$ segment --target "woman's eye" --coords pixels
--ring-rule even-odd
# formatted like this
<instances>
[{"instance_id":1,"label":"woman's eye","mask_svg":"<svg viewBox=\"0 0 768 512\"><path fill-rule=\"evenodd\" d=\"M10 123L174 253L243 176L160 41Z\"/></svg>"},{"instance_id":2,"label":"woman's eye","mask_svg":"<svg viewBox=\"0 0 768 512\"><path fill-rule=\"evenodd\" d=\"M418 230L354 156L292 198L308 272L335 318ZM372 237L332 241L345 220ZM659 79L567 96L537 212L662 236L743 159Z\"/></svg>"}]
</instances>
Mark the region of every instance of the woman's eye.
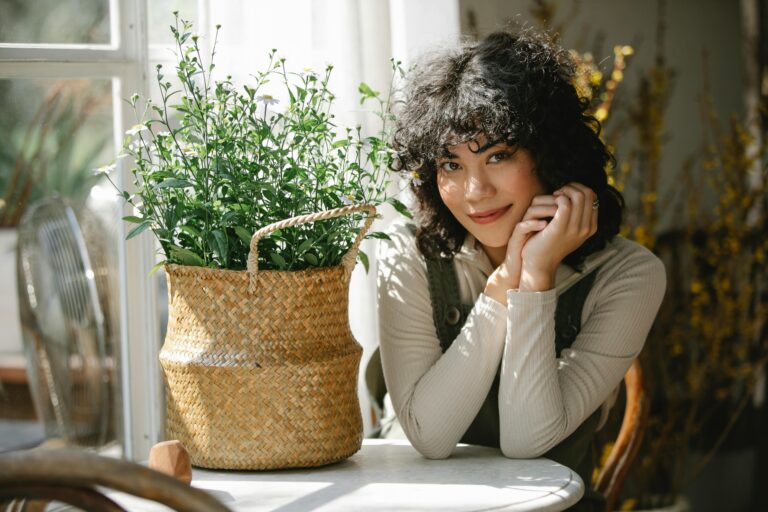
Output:
<instances>
[{"instance_id":1,"label":"woman's eye","mask_svg":"<svg viewBox=\"0 0 768 512\"><path fill-rule=\"evenodd\" d=\"M457 170L460 167L458 163L451 161L446 161L439 164L439 166L440 170L449 172Z\"/></svg>"},{"instance_id":2,"label":"woman's eye","mask_svg":"<svg viewBox=\"0 0 768 512\"><path fill-rule=\"evenodd\" d=\"M491 163L494 163L509 159L511 155L507 152L505 151L502 151L495 153L490 156L488 161Z\"/></svg>"}]
</instances>

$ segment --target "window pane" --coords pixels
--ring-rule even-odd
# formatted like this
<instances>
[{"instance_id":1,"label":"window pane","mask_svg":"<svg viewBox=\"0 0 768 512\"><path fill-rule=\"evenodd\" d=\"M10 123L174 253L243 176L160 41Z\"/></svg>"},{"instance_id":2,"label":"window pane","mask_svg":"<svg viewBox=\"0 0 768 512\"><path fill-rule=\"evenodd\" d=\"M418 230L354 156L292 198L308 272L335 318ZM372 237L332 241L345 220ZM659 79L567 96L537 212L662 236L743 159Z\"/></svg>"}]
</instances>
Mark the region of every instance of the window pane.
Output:
<instances>
[{"instance_id":1,"label":"window pane","mask_svg":"<svg viewBox=\"0 0 768 512\"><path fill-rule=\"evenodd\" d=\"M64 422L69 433L79 444L92 445L116 438L119 392L116 360L119 331L115 227L119 221L115 192L98 183L93 170L114 159L111 80L54 80L16 79L0 81L0 135L4 142L0 147L0 243L0 325L4 326L0 342L0 435L5 449L32 445L40 435L62 437L60 422ZM77 222L54 228L46 224L18 226L23 213L31 211L38 201L55 196L65 197L76 208ZM18 275L14 248L31 238L21 235L34 232L33 243L48 249L35 252L36 259ZM34 343L45 348L53 363L45 363L42 356L27 358ZM22 284L25 299L19 300L17 277ZM100 329L96 335L89 318L96 318ZM32 396L38 399L38 408L31 407ZM21 309L25 317L23 328L19 319ZM67 409L57 409L57 404L67 404ZM103 382L108 382L111 388L105 392ZM71 241L83 240L83 246ZM94 352L93 346L104 350Z\"/></svg>"},{"instance_id":2,"label":"window pane","mask_svg":"<svg viewBox=\"0 0 768 512\"><path fill-rule=\"evenodd\" d=\"M0 131L4 142L0 147L0 188L3 192L4 207L0 212L0 226L13 226L17 224L25 206L37 199L55 194L80 202L84 200L95 180L93 169L114 158L112 127L112 100L110 80L72 80L6 79L0 81Z\"/></svg>"},{"instance_id":3,"label":"window pane","mask_svg":"<svg viewBox=\"0 0 768 512\"><path fill-rule=\"evenodd\" d=\"M198 27L197 4L197 0L154 0L148 3L148 27L149 43L152 45L161 45L173 47L173 37L169 27L176 24L173 12L177 11L179 14L179 18L190 22L193 24L195 32L202 32L202 27ZM171 57L170 52L167 56Z\"/></svg>"},{"instance_id":4,"label":"window pane","mask_svg":"<svg viewBox=\"0 0 768 512\"><path fill-rule=\"evenodd\" d=\"M0 42L6 43L55 44L110 44L109 0L2 0L2 14L0 18Z\"/></svg>"}]
</instances>

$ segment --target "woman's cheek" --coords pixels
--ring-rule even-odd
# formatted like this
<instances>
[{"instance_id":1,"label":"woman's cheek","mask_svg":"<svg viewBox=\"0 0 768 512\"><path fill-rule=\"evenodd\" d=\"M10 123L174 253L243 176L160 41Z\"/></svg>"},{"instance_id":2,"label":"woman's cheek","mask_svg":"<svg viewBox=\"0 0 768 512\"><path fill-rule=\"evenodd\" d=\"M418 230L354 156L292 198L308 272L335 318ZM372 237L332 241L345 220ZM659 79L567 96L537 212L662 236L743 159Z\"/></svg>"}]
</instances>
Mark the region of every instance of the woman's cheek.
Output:
<instances>
[{"instance_id":1,"label":"woman's cheek","mask_svg":"<svg viewBox=\"0 0 768 512\"><path fill-rule=\"evenodd\" d=\"M441 174L439 174L437 180L438 190L443 201L450 210L462 207L463 195L463 187L454 180L448 178Z\"/></svg>"}]
</instances>

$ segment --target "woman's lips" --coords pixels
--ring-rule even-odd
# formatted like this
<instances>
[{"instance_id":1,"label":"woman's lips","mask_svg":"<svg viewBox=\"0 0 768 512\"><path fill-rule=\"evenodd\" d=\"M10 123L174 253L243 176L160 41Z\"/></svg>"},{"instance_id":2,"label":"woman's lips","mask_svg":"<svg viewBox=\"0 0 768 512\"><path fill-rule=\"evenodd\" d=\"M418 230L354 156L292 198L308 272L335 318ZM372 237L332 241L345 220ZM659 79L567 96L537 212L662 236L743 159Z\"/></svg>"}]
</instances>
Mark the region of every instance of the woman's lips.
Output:
<instances>
[{"instance_id":1,"label":"woman's lips","mask_svg":"<svg viewBox=\"0 0 768 512\"><path fill-rule=\"evenodd\" d=\"M493 222L505 214L509 209L511 205L505 207L476 214L472 214L468 216L476 223L479 224L487 224Z\"/></svg>"}]
</instances>

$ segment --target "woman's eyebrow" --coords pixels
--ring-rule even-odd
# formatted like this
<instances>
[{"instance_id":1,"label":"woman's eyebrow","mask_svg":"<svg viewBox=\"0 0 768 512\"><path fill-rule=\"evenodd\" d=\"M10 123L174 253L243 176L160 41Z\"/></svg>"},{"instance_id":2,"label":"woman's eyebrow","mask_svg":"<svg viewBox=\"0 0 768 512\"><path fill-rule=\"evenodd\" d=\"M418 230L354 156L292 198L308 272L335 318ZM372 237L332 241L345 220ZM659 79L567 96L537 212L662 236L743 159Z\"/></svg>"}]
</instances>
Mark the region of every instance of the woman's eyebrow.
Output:
<instances>
[{"instance_id":1,"label":"woman's eyebrow","mask_svg":"<svg viewBox=\"0 0 768 512\"><path fill-rule=\"evenodd\" d=\"M458 155L455 154L444 148L440 153L437 158L440 159L459 159Z\"/></svg>"},{"instance_id":2,"label":"woman's eyebrow","mask_svg":"<svg viewBox=\"0 0 768 512\"><path fill-rule=\"evenodd\" d=\"M506 145L503 140L498 140L496 141L492 141L488 142L484 145L478 149L476 153L479 154L483 153L498 146L503 146L499 149L513 149Z\"/></svg>"}]
</instances>

